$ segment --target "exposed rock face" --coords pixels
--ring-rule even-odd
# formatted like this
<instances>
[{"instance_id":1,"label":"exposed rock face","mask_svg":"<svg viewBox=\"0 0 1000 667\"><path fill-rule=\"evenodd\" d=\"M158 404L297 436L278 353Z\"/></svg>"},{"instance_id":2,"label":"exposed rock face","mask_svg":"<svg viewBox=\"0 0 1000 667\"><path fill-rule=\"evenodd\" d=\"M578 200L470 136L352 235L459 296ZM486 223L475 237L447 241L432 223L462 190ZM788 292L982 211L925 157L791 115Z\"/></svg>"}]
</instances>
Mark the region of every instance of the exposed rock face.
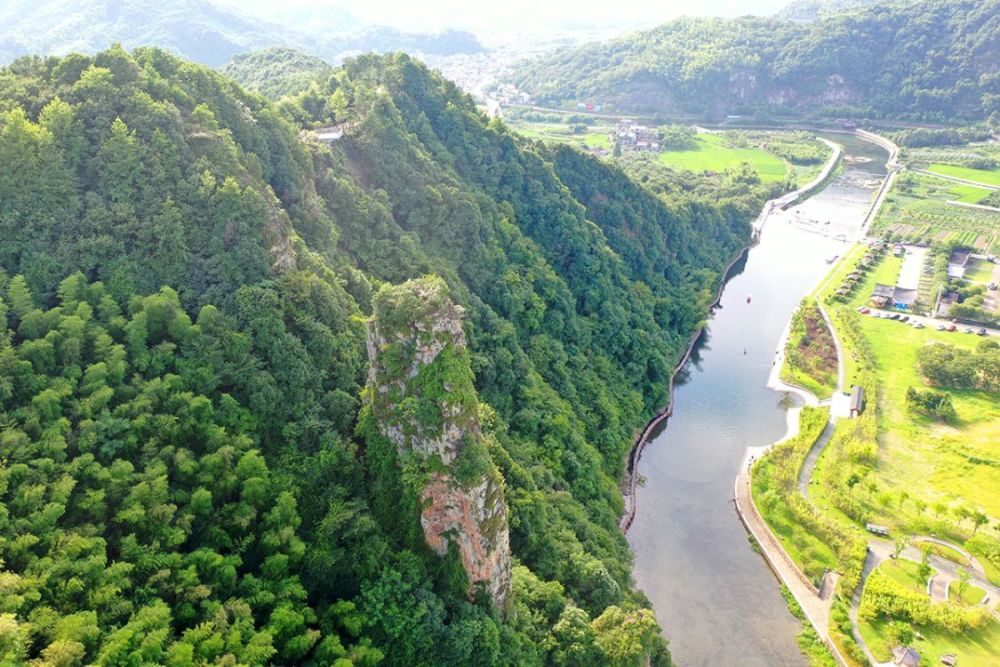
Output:
<instances>
[{"instance_id":1,"label":"exposed rock face","mask_svg":"<svg viewBox=\"0 0 1000 667\"><path fill-rule=\"evenodd\" d=\"M420 496L423 507L420 520L427 544L439 555L447 555L450 543L454 541L471 586L486 585L498 607L504 605L510 589L511 574L508 526L502 479L488 455L478 419L478 403L461 323L462 310L449 299L446 285L438 278L427 278L380 290L375 300L373 318L369 326L368 351L371 364L368 385L372 412L381 433L394 444L401 459L413 460L429 475Z\"/></svg>"}]
</instances>

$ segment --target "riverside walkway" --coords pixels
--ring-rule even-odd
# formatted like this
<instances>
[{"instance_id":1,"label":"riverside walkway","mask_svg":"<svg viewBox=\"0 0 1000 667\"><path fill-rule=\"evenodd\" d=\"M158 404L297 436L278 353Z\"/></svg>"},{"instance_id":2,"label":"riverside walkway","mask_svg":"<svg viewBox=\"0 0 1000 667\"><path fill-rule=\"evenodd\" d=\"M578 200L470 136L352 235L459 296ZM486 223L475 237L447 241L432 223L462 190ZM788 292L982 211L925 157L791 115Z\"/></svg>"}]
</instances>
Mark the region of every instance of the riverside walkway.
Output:
<instances>
[{"instance_id":1,"label":"riverside walkway","mask_svg":"<svg viewBox=\"0 0 1000 667\"><path fill-rule=\"evenodd\" d=\"M735 483L734 504L741 521L760 547L761 553L778 579L787 587L821 640L839 665L845 667L850 664L830 638L830 619L838 575L829 571L818 589L808 579L780 544L754 503L751 490L752 463L777 443L767 446L749 448ZM831 400L821 402L809 390L781 381L780 370L784 361L785 347L790 331L791 319L781 338L767 386L775 391L794 393L810 406L831 405L831 415L823 431L811 448L800 470L797 487L804 497L808 497L808 489L814 467L833 433L838 416L833 411L843 402L838 400L845 387L845 356L836 330L821 301L813 298L832 335L838 358L837 388ZM863 220L856 242L861 241L888 195L899 169L896 159L898 148L883 137L859 131L857 136L884 147L891 154L887 166L889 170ZM879 665L857 632L856 614L864 579L852 600L851 615L855 638L873 665ZM800 408L789 409L789 431L781 442L798 434ZM812 294L820 294L831 278L831 270ZM762 225L771 208L762 213ZM865 578L870 570L866 561ZM880 562L874 561L871 570Z\"/></svg>"}]
</instances>

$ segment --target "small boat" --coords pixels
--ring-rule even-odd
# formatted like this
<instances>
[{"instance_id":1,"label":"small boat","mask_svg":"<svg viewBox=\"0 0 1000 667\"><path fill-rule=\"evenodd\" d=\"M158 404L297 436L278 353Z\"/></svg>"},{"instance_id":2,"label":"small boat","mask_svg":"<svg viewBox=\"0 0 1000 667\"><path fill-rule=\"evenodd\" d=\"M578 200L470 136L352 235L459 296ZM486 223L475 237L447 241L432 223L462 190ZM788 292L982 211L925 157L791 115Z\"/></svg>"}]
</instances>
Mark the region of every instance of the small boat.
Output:
<instances>
[{"instance_id":1,"label":"small boat","mask_svg":"<svg viewBox=\"0 0 1000 667\"><path fill-rule=\"evenodd\" d=\"M746 299L746 303L751 303L752 295L748 294Z\"/></svg>"}]
</instances>

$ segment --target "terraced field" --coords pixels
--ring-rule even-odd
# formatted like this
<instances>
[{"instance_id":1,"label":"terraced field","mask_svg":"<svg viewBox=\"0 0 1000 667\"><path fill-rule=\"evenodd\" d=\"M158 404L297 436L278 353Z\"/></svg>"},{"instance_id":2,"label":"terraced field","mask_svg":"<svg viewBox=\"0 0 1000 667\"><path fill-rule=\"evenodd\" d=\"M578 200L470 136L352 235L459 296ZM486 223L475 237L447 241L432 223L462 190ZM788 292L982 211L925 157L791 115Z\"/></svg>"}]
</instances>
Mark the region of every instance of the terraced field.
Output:
<instances>
[{"instance_id":1,"label":"terraced field","mask_svg":"<svg viewBox=\"0 0 1000 667\"><path fill-rule=\"evenodd\" d=\"M873 231L876 235L891 232L893 238L913 242L955 242L984 251L993 252L1000 250L1000 212L951 204L955 201L969 203L979 191L988 194L985 190L955 184L946 180L920 174L907 174L898 179L893 189L874 222Z\"/></svg>"}]
</instances>

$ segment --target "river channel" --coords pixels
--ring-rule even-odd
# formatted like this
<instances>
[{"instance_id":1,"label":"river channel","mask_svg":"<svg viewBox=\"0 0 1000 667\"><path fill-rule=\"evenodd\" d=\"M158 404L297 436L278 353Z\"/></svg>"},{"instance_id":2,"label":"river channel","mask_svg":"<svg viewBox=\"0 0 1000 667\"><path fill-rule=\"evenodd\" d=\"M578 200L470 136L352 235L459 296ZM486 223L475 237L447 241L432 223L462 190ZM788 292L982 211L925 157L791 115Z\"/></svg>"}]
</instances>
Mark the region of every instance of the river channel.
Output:
<instances>
[{"instance_id":1,"label":"river channel","mask_svg":"<svg viewBox=\"0 0 1000 667\"><path fill-rule=\"evenodd\" d=\"M721 300L677 384L673 415L646 446L637 470L645 482L636 490L637 514L627 536L635 554L635 575L639 586L649 597L668 640L675 663L684 667L807 665L795 641L802 624L789 614L777 582L762 557L753 552L733 506L734 482L746 448L771 443L786 433L788 398L765 387L775 356L777 343L796 304L815 286L830 269L827 259L845 252L848 246L844 239L855 240L875 191L885 174L886 151L851 135L830 135L826 137L845 146L844 171L817 194L796 207L773 213L765 223L760 241L732 271Z\"/></svg>"}]
</instances>

